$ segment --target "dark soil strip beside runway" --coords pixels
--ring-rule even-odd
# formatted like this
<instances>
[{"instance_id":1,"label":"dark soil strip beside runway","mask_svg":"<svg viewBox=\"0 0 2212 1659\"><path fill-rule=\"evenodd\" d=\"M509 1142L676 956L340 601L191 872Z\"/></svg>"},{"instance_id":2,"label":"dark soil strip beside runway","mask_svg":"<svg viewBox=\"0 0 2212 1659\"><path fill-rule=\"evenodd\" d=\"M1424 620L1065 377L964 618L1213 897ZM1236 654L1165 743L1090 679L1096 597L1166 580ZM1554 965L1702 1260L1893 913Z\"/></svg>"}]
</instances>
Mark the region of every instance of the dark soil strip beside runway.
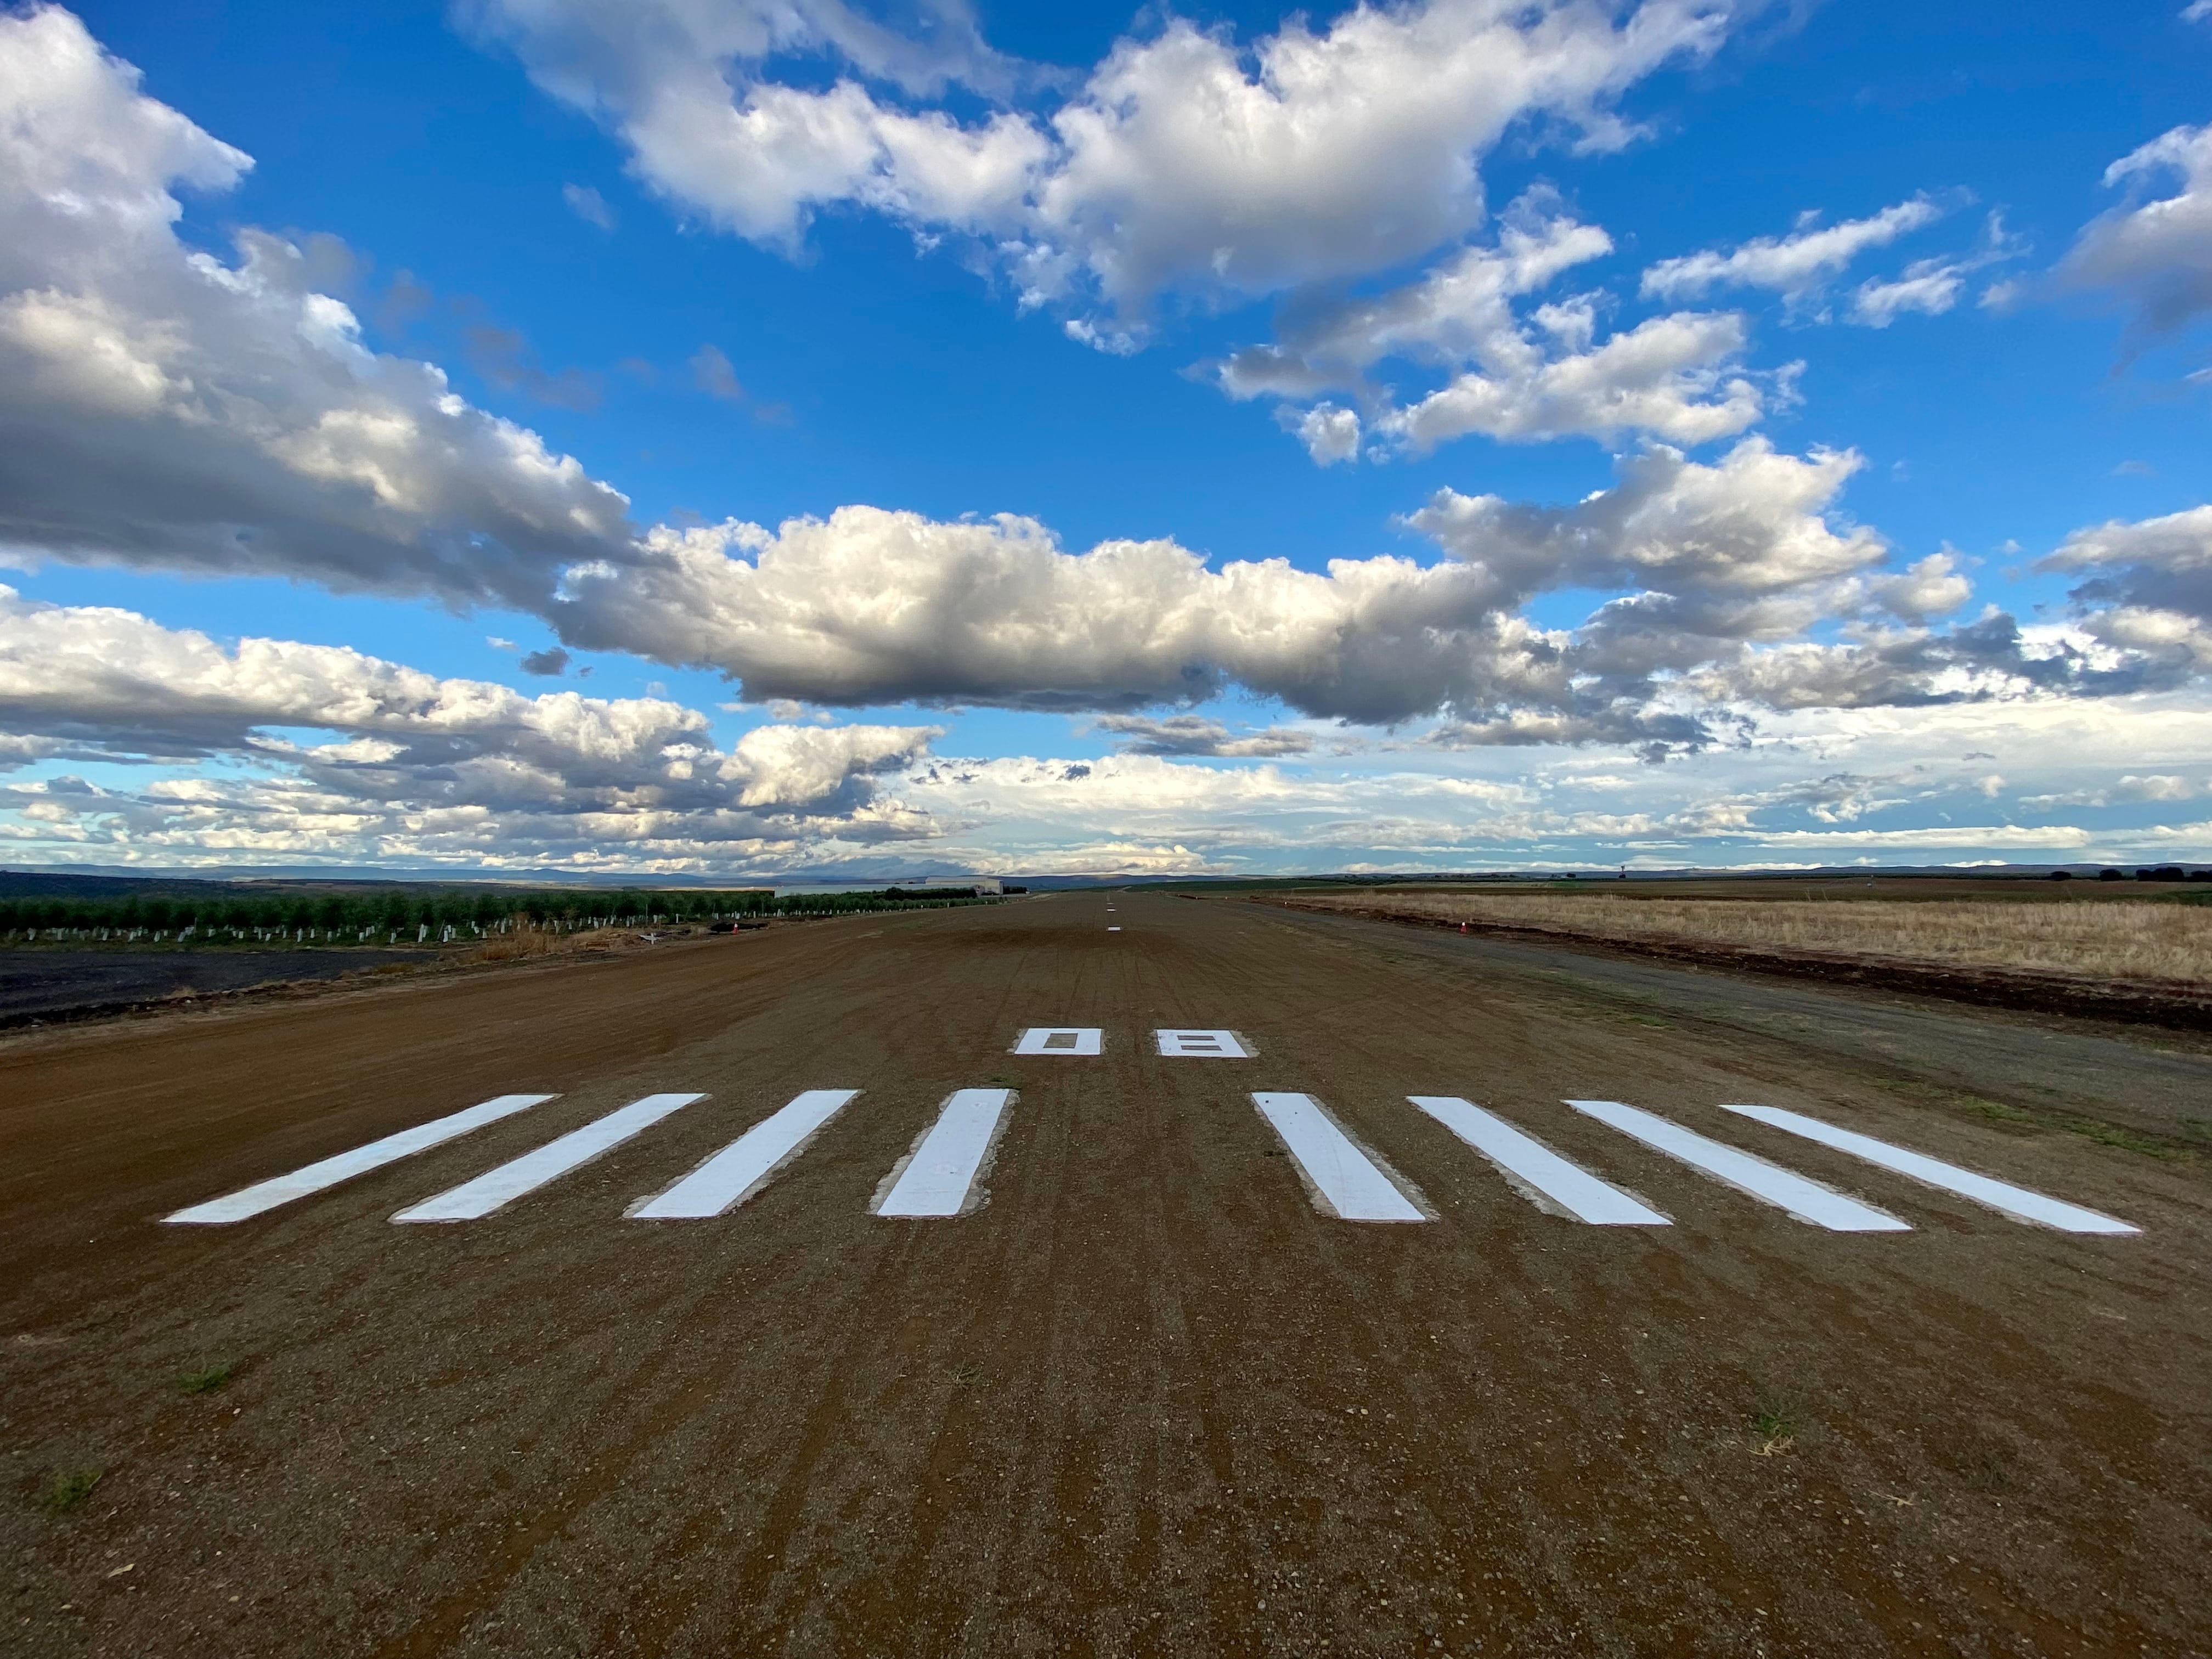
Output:
<instances>
[{"instance_id":1,"label":"dark soil strip beside runway","mask_svg":"<svg viewBox=\"0 0 2212 1659\"><path fill-rule=\"evenodd\" d=\"M221 995L270 984L332 979L388 964L420 964L434 959L428 952L343 949L257 951L222 949L153 951L32 948L0 949L0 1030L60 1018L82 1019L145 1009L191 996Z\"/></svg>"}]
</instances>

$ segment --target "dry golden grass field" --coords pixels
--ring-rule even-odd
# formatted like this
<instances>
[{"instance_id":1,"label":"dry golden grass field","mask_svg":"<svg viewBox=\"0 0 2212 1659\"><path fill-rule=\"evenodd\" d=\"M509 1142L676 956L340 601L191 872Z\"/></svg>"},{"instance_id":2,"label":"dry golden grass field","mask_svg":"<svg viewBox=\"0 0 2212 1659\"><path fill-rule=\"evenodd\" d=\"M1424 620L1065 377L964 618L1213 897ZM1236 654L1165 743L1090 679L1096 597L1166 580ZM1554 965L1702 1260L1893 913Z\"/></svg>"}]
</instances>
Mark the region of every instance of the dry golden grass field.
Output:
<instances>
[{"instance_id":1,"label":"dry golden grass field","mask_svg":"<svg viewBox=\"0 0 2212 1659\"><path fill-rule=\"evenodd\" d=\"M1688 944L1826 955L1884 957L1966 969L2064 973L2100 979L2212 984L2212 907L2124 897L2072 899L2063 902L2010 902L1978 899L1663 898L1596 894L1372 891L1298 896L1300 908L1349 909L1534 928L1589 938Z\"/></svg>"}]
</instances>

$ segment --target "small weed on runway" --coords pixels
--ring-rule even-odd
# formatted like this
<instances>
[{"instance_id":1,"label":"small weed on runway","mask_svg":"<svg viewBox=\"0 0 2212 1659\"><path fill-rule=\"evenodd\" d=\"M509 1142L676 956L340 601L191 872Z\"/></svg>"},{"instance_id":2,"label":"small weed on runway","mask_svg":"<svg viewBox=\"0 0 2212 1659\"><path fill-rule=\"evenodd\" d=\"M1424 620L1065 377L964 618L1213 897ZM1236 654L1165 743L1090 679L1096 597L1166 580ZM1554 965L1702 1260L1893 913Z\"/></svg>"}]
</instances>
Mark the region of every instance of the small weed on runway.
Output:
<instances>
[{"instance_id":1,"label":"small weed on runway","mask_svg":"<svg viewBox=\"0 0 2212 1659\"><path fill-rule=\"evenodd\" d=\"M52 1515L60 1515L76 1509L89 1496L104 1477L105 1470L94 1468L80 1468L56 1472L39 1492L34 1501L40 1508Z\"/></svg>"},{"instance_id":2,"label":"small weed on runway","mask_svg":"<svg viewBox=\"0 0 2212 1659\"><path fill-rule=\"evenodd\" d=\"M1770 1456L1793 1450L1801 1430L1802 1410L1794 1395L1786 1390L1762 1389L1750 1415L1750 1426L1758 1443L1753 1449L1756 1455Z\"/></svg>"},{"instance_id":3,"label":"small weed on runway","mask_svg":"<svg viewBox=\"0 0 2212 1659\"><path fill-rule=\"evenodd\" d=\"M190 1395L207 1394L221 1389L232 1376L236 1368L235 1362L225 1360L179 1372L173 1380L179 1393Z\"/></svg>"},{"instance_id":4,"label":"small weed on runway","mask_svg":"<svg viewBox=\"0 0 2212 1659\"><path fill-rule=\"evenodd\" d=\"M2163 1135L2076 1112L2021 1106L1946 1086L1914 1080L1877 1079L1881 1087L1910 1099L1947 1106L1996 1121L2077 1134L2106 1146L2169 1161L2194 1162L2199 1157L2202 1132L2190 1127L2191 1120L2184 1119L2180 1135Z\"/></svg>"}]
</instances>

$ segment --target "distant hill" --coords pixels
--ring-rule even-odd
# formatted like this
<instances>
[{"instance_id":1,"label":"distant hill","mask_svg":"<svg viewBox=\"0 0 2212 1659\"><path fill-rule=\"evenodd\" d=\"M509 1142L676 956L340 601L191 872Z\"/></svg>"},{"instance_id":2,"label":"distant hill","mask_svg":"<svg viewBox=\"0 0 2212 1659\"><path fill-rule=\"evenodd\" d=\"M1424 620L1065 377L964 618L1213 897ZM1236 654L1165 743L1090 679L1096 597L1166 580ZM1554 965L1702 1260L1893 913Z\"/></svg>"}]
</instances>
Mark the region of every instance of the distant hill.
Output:
<instances>
[{"instance_id":1,"label":"distant hill","mask_svg":"<svg viewBox=\"0 0 2212 1659\"><path fill-rule=\"evenodd\" d=\"M88 865L69 869L0 870L0 897L108 898L199 894L216 887L244 895L357 893L363 888L419 892L462 888L684 890L799 886L817 881L858 888L957 878L971 872L885 872L855 877L849 870L713 878L682 875L582 875L558 869L480 872L369 868L343 871L316 866L258 866L208 872ZM1592 868L1466 872L1333 872L1296 876L1120 874L1109 873L1028 876L1008 872L1003 879L1033 892L1127 886L1265 886L1313 884L1372 885L1575 878L1595 881L1616 879L1616 868ZM1781 870L1718 866L1631 871L1632 878L1643 881L1704 878L1840 878L1852 877L2041 877L2057 870L2094 878L2099 865L2008 864L1966 866L1933 865L1853 866Z\"/></svg>"}]
</instances>

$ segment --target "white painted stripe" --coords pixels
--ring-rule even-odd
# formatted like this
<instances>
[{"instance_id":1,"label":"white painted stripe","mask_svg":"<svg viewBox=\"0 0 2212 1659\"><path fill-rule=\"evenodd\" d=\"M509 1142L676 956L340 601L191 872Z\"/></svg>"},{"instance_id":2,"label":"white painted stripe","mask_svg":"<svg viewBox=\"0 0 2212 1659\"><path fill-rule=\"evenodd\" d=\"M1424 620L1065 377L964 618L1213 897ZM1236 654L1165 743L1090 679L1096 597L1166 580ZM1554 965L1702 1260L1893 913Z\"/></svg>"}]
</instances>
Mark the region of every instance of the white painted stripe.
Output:
<instances>
[{"instance_id":1,"label":"white painted stripe","mask_svg":"<svg viewBox=\"0 0 2212 1659\"><path fill-rule=\"evenodd\" d=\"M1459 1097L1410 1096L1407 1098L1499 1168L1514 1184L1533 1189L1585 1223L1604 1225L1669 1225L1668 1218L1564 1158L1548 1147L1488 1111Z\"/></svg>"},{"instance_id":2,"label":"white painted stripe","mask_svg":"<svg viewBox=\"0 0 2212 1659\"><path fill-rule=\"evenodd\" d=\"M957 1090L942 1105L939 1115L894 1176L889 1188L872 1207L877 1215L895 1218L957 1217L969 1206L970 1192L995 1141L1006 1109L1016 1095L1012 1089L991 1088Z\"/></svg>"},{"instance_id":3,"label":"white painted stripe","mask_svg":"<svg viewBox=\"0 0 2212 1659\"><path fill-rule=\"evenodd\" d=\"M478 1218L583 1165L683 1107L706 1097L699 1093L665 1093L647 1096L470 1181L394 1214L391 1220L399 1224L457 1221Z\"/></svg>"},{"instance_id":4,"label":"white painted stripe","mask_svg":"<svg viewBox=\"0 0 2212 1659\"><path fill-rule=\"evenodd\" d=\"M1722 1108L1824 1145L1938 1188L1978 1202L2016 1218L2076 1233L2136 1234L2142 1229L2109 1216L2039 1194L1826 1122L1784 1109L1753 1105L1728 1105Z\"/></svg>"},{"instance_id":5,"label":"white painted stripe","mask_svg":"<svg viewBox=\"0 0 2212 1659\"><path fill-rule=\"evenodd\" d=\"M1616 1102L1569 1099L1565 1103L1755 1198L1781 1208L1796 1218L1834 1231L1910 1231L1909 1224L1810 1179L1701 1135L1657 1115Z\"/></svg>"},{"instance_id":6,"label":"white painted stripe","mask_svg":"<svg viewBox=\"0 0 2212 1659\"><path fill-rule=\"evenodd\" d=\"M164 1217L169 1224L220 1224L240 1221L457 1138L483 1126L558 1097L552 1094L507 1094L233 1193Z\"/></svg>"},{"instance_id":7,"label":"white painted stripe","mask_svg":"<svg viewBox=\"0 0 2212 1659\"><path fill-rule=\"evenodd\" d=\"M1209 1029L1159 1029L1155 1030L1158 1054L1163 1056L1254 1058L1250 1047L1234 1030Z\"/></svg>"},{"instance_id":8,"label":"white painted stripe","mask_svg":"<svg viewBox=\"0 0 2212 1659\"><path fill-rule=\"evenodd\" d=\"M1031 1028L1024 1031L1011 1052L1017 1054L1063 1054L1080 1056L1097 1056L1102 1052L1103 1028Z\"/></svg>"},{"instance_id":9,"label":"white painted stripe","mask_svg":"<svg viewBox=\"0 0 2212 1659\"><path fill-rule=\"evenodd\" d=\"M1346 1220L1380 1222L1422 1222L1428 1218L1309 1094L1286 1092L1255 1092L1252 1097L1260 1112L1273 1127L1332 1213Z\"/></svg>"},{"instance_id":10,"label":"white painted stripe","mask_svg":"<svg viewBox=\"0 0 2212 1659\"><path fill-rule=\"evenodd\" d=\"M634 1218L702 1218L717 1217L738 1206L763 1188L781 1168L796 1158L837 1112L860 1092L854 1088L805 1091L661 1194L641 1201L628 1212Z\"/></svg>"}]
</instances>

